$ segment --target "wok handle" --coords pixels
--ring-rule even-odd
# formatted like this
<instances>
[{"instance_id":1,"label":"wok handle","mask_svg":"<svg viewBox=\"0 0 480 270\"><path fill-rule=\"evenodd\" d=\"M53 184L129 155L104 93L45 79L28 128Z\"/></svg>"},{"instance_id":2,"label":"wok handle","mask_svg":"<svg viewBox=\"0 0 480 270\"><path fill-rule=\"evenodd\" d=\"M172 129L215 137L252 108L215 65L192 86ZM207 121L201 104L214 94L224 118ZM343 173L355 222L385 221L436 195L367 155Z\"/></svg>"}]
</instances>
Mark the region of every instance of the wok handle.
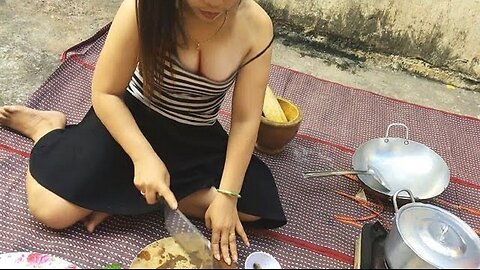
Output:
<instances>
[{"instance_id":1,"label":"wok handle","mask_svg":"<svg viewBox=\"0 0 480 270\"><path fill-rule=\"evenodd\" d=\"M406 132L405 139L408 140L409 140L409 129L405 124L401 123L394 123L390 124L387 128L386 134L385 138L389 138L390 128L394 126L401 126L405 128Z\"/></svg>"},{"instance_id":2,"label":"wok handle","mask_svg":"<svg viewBox=\"0 0 480 270\"><path fill-rule=\"evenodd\" d=\"M371 172L369 171L349 170L345 170L341 171L314 171L306 172L303 174L305 179L310 178L318 177L337 176L345 175L360 174L371 174Z\"/></svg>"}]
</instances>

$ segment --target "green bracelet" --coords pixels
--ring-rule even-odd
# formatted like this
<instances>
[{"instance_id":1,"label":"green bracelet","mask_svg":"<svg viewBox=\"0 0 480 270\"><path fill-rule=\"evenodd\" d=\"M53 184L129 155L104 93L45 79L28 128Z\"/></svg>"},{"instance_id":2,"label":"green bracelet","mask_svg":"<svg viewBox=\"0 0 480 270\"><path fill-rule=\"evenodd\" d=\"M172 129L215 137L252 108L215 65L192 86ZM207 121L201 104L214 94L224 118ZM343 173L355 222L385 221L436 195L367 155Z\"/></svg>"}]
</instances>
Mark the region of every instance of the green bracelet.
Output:
<instances>
[{"instance_id":1,"label":"green bracelet","mask_svg":"<svg viewBox=\"0 0 480 270\"><path fill-rule=\"evenodd\" d=\"M226 190L220 189L216 189L217 192L227 195L232 196L237 198L241 198L241 195L238 193Z\"/></svg>"}]
</instances>

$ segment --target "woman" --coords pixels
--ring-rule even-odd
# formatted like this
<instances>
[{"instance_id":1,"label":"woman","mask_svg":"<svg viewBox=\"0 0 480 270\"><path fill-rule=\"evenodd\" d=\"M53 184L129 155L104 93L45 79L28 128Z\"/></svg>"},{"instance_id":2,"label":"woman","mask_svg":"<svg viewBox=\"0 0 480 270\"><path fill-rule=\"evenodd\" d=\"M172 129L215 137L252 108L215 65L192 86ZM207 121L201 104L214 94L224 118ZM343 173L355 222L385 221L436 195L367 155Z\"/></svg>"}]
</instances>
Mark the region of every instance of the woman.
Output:
<instances>
[{"instance_id":1,"label":"woman","mask_svg":"<svg viewBox=\"0 0 480 270\"><path fill-rule=\"evenodd\" d=\"M272 174L263 162L252 155L257 135L271 60L271 46L273 35L271 19L254 0L187 0L181 1L161 0L125 0L117 12L97 63L92 82L92 108L78 125L67 127L64 113L53 111L39 111L21 106L7 106L0 108L0 123L20 132L34 141L26 184L29 208L34 218L55 229L64 229L82 220L90 232L110 214L130 215L147 213L162 208L157 199L162 196L171 209L178 208L187 215L205 219L206 226L212 230L212 250L216 259L224 259L227 264L237 260L236 233L248 246L248 238L241 223L266 228L283 226L286 222ZM228 136L216 119L227 90L234 84L231 126Z\"/></svg>"}]
</instances>

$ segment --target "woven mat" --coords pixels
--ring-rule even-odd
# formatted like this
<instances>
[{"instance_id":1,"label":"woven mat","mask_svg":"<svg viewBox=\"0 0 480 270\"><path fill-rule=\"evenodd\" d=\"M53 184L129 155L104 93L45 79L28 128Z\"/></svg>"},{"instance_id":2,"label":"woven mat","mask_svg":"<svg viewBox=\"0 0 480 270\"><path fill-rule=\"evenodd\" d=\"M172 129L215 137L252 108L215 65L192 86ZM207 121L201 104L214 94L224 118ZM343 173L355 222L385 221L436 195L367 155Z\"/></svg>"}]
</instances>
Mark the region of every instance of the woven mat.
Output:
<instances>
[{"instance_id":1,"label":"woven mat","mask_svg":"<svg viewBox=\"0 0 480 270\"><path fill-rule=\"evenodd\" d=\"M379 220L387 227L391 226L392 208L388 203L373 201L369 206L352 199L361 186L356 179L342 176L307 180L303 179L302 172L315 169L332 170L351 167L352 154L359 145L371 139L384 136L387 126L398 121L410 127L410 138L428 146L445 159L451 171L452 179L446 191L430 202L445 208L461 218L476 230L480 229L480 179L476 172L480 171L480 120L418 106L312 77L273 64L269 83L275 93L293 101L300 106L304 114L304 120L297 135L281 155L275 156L257 154L271 168L276 179L282 201L289 223L283 227L275 230L248 230L251 243L250 249L239 244L239 267L243 268L244 259L253 251L265 251L275 256L284 268L353 268L354 244L364 223ZM109 219L100 225L94 234L87 233L81 224L63 231L54 231L33 220L27 209L24 181L32 144L27 138L0 127L0 253L23 251L34 251L52 254L72 262L83 268L99 268L112 263L120 263L126 269L135 256L144 246L167 235L160 212L135 217L117 216ZM63 62L41 87L29 98L27 105L34 108L48 110L58 110L66 113L68 124L77 123L84 116L90 106L90 89L93 70L108 31L108 25L91 38L68 50L63 56ZM220 115L221 124L229 128L230 94ZM209 233L200 221L193 221L209 238Z\"/></svg>"}]
</instances>

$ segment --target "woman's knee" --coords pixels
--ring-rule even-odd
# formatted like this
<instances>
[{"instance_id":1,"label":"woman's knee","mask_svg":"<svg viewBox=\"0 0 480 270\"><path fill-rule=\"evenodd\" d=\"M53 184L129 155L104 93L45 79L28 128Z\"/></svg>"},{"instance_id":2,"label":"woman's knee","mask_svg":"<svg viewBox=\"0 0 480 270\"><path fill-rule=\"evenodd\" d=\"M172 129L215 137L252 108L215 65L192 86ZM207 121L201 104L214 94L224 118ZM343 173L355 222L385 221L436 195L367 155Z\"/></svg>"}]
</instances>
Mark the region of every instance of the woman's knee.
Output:
<instances>
[{"instance_id":1,"label":"woman's knee","mask_svg":"<svg viewBox=\"0 0 480 270\"><path fill-rule=\"evenodd\" d=\"M184 212L186 215L198 218L204 218L205 213L207 209L213 200L214 198L215 191L214 187L209 189L205 189L199 190L193 193L179 201L179 207L180 211Z\"/></svg>"},{"instance_id":2,"label":"woman's knee","mask_svg":"<svg viewBox=\"0 0 480 270\"><path fill-rule=\"evenodd\" d=\"M30 175L27 178L27 202L30 213L34 218L36 220L53 229L59 230L67 228L71 226L89 214L89 210L81 208L72 204L38 184Z\"/></svg>"},{"instance_id":3,"label":"woman's knee","mask_svg":"<svg viewBox=\"0 0 480 270\"><path fill-rule=\"evenodd\" d=\"M179 206L180 210L189 216L200 218L204 218L206 211L213 200L217 194L216 189L212 187L213 188L200 190L190 195L183 199L179 202ZM239 217L242 222L253 222L257 221L261 219L260 217L239 212Z\"/></svg>"},{"instance_id":4,"label":"woman's knee","mask_svg":"<svg viewBox=\"0 0 480 270\"><path fill-rule=\"evenodd\" d=\"M30 212L34 219L48 227L56 230L60 230L65 229L73 225L78 220L73 220L66 215L64 211L60 212L52 209L49 209L47 205L40 206L36 205L29 204L29 208Z\"/></svg>"}]
</instances>

